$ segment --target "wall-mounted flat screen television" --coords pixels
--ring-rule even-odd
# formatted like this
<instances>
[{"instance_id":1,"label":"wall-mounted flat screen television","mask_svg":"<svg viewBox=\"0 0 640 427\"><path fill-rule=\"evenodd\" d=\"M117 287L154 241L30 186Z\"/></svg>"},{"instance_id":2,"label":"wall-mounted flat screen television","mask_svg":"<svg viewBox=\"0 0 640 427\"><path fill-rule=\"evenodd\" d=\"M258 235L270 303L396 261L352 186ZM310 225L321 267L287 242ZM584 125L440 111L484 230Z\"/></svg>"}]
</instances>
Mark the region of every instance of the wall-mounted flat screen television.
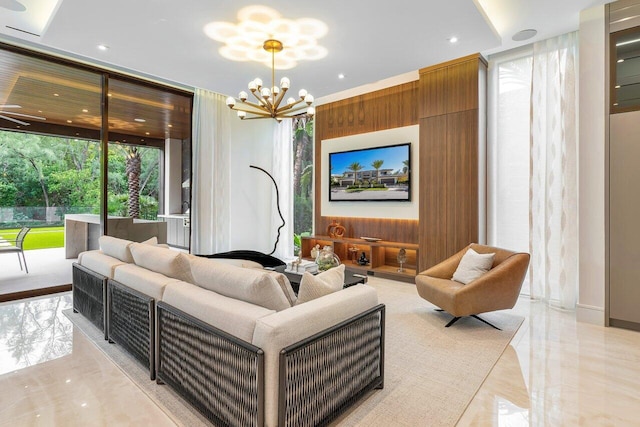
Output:
<instances>
[{"instance_id":1,"label":"wall-mounted flat screen television","mask_svg":"<svg viewBox=\"0 0 640 427\"><path fill-rule=\"evenodd\" d=\"M329 201L411 201L411 143L403 143L394 145L382 146L346 151L329 153Z\"/></svg>"}]
</instances>

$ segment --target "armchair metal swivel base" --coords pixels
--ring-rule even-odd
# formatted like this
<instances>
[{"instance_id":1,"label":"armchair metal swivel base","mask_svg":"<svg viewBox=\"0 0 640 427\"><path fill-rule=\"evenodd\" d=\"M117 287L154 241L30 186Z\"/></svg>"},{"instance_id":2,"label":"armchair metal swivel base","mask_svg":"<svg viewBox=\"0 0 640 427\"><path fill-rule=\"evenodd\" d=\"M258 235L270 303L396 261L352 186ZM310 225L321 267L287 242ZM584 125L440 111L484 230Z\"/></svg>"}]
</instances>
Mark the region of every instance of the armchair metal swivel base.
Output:
<instances>
[{"instance_id":1,"label":"armchair metal swivel base","mask_svg":"<svg viewBox=\"0 0 640 427\"><path fill-rule=\"evenodd\" d=\"M494 328L498 330L502 330L502 329L489 322L484 319L483 319L476 315L471 315L468 317L472 317ZM462 317L455 317L445 325L445 327L449 327L451 326L458 321ZM446 310L440 309L434 309L437 311L443 312Z\"/></svg>"},{"instance_id":2,"label":"armchair metal swivel base","mask_svg":"<svg viewBox=\"0 0 640 427\"><path fill-rule=\"evenodd\" d=\"M514 307L527 271L530 257L528 253L519 253L499 248L476 244L472 244L442 262L416 275L416 286L419 296L435 305L440 310L445 311L455 317L445 327L449 327L462 317L471 316L497 329L500 329L478 316L478 314L497 310L509 309ZM490 270L478 278L465 285L451 279L463 256L469 248L481 254L495 253L493 264Z\"/></svg>"}]
</instances>

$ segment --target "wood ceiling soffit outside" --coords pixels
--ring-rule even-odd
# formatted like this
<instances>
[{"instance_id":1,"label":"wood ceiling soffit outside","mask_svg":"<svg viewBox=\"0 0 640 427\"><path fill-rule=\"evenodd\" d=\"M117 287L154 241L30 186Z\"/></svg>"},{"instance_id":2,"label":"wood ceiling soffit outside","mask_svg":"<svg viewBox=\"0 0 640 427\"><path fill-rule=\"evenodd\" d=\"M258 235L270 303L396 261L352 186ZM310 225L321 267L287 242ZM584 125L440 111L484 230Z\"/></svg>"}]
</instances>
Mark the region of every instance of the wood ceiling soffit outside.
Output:
<instances>
[{"instance_id":1,"label":"wood ceiling soffit outside","mask_svg":"<svg viewBox=\"0 0 640 427\"><path fill-rule=\"evenodd\" d=\"M92 139L98 139L102 119L100 114L101 96L101 74L0 49L0 104L11 105L21 105L21 109L3 109L23 114L45 117L46 121L16 117L31 124L19 128L12 122L0 119L0 129L23 131ZM130 138L127 142L139 142L145 138L159 141L169 137L179 139L190 137L191 97L127 81L111 78L109 82L110 91L109 104L110 140ZM145 119L144 123L135 122L135 118Z\"/></svg>"}]
</instances>

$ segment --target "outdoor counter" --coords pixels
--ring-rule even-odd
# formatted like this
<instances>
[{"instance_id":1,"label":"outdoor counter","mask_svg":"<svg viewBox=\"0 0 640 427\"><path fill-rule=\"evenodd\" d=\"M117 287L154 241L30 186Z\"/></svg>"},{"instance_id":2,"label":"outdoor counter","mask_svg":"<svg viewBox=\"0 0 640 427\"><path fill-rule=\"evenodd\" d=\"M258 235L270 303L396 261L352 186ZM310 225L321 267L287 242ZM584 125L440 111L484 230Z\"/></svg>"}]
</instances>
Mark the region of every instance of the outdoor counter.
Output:
<instances>
[{"instance_id":1,"label":"outdoor counter","mask_svg":"<svg viewBox=\"0 0 640 427\"><path fill-rule=\"evenodd\" d=\"M101 234L100 219L99 215L89 214L69 214L65 216L65 257L68 259L73 258L77 258L78 254L87 250L99 249L99 244L98 240ZM155 236L159 243L166 243L167 237L167 225L164 221L159 221L136 219L129 217L109 217L107 225L109 235L115 237L140 242Z\"/></svg>"}]
</instances>

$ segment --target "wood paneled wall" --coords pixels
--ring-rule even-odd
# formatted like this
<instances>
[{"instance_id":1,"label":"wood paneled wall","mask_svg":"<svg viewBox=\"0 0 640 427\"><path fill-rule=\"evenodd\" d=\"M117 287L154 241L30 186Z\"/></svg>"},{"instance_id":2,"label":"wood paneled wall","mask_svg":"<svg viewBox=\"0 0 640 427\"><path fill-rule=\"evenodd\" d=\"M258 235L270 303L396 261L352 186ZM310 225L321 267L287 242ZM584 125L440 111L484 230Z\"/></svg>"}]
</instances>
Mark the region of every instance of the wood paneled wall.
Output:
<instances>
[{"instance_id":1,"label":"wood paneled wall","mask_svg":"<svg viewBox=\"0 0 640 427\"><path fill-rule=\"evenodd\" d=\"M387 240L419 244L418 272L436 264L479 238L478 221L479 216L478 183L479 102L486 102L479 99L479 70L487 65L480 55L476 54L420 70L420 80L317 107L315 126L315 234L324 235L331 220L335 219L347 228L347 237L373 236ZM373 209L371 218L325 217L321 215L321 184L320 180L322 167L321 144L322 140L420 124L419 220L400 220L375 218Z\"/></svg>"},{"instance_id":2,"label":"wood paneled wall","mask_svg":"<svg viewBox=\"0 0 640 427\"><path fill-rule=\"evenodd\" d=\"M420 162L421 166L420 181L419 223L420 269L426 269L452 255L472 242L477 242L479 237L478 223L479 213L478 186L479 150L479 102L485 102L479 99L479 67L487 67L480 55L473 55L458 60L420 70Z\"/></svg>"},{"instance_id":3,"label":"wood paneled wall","mask_svg":"<svg viewBox=\"0 0 640 427\"><path fill-rule=\"evenodd\" d=\"M418 244L418 221L375 218L375 209L372 207L372 218L327 217L321 216L321 205L327 201L321 199L321 174L324 159L321 158L321 144L322 140L413 125L418 124L418 80L400 85L317 107L315 123L315 165L314 177L315 211L315 234L324 235L331 220L335 219L346 227L346 237L374 236L386 240Z\"/></svg>"}]
</instances>

